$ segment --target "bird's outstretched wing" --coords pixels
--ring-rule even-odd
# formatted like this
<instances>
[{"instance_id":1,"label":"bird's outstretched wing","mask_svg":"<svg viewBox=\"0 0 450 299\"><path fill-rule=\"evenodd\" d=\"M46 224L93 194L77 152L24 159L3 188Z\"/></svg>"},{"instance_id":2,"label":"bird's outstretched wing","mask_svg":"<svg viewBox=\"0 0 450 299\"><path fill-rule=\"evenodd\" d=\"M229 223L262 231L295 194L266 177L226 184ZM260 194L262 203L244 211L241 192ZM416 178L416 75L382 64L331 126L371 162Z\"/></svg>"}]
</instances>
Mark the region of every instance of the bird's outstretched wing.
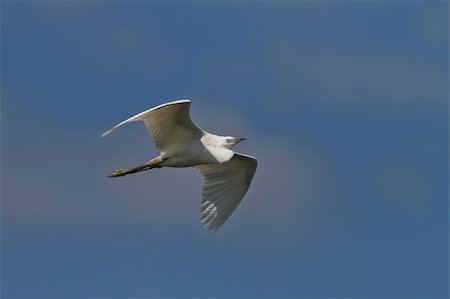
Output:
<instances>
[{"instance_id":1,"label":"bird's outstretched wing","mask_svg":"<svg viewBox=\"0 0 450 299\"><path fill-rule=\"evenodd\" d=\"M219 229L222 224L226 221L236 208L246 193L249 187L257 166L257 162L255 158L246 155L235 153L231 160L222 164L210 164L194 166L203 174L205 178L203 186L201 214L201 223L206 229L215 231Z\"/></svg>"},{"instance_id":2,"label":"bird's outstretched wing","mask_svg":"<svg viewBox=\"0 0 450 299\"><path fill-rule=\"evenodd\" d=\"M161 152L166 152L172 145L185 143L203 136L203 131L196 126L192 121L189 114L190 102L189 100L179 100L157 106L136 115L118 124L101 135L103 137L109 134L126 123L137 121L143 121L149 132L153 138L156 146Z\"/></svg>"}]
</instances>

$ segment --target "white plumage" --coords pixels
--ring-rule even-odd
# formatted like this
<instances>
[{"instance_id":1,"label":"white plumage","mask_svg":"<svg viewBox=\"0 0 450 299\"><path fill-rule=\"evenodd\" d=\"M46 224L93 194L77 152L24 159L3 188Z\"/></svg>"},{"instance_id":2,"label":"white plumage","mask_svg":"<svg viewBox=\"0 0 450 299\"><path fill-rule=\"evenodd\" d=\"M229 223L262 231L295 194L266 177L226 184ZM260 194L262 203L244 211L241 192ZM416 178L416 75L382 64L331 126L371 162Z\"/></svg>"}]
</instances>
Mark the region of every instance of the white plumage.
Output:
<instances>
[{"instance_id":1,"label":"white plumage","mask_svg":"<svg viewBox=\"0 0 450 299\"><path fill-rule=\"evenodd\" d=\"M111 178L154 168L167 167L194 167L203 174L205 178L203 186L201 214L201 222L207 230L217 230L230 216L236 208L246 193L256 170L257 162L254 157L232 152L231 148L236 144L247 138L237 138L229 136L220 136L208 133L198 128L192 121L189 115L190 100L179 100L157 106L136 115L120 123L104 133L102 137L106 136L119 127L127 123L135 121L143 121L161 154L144 165L129 169L120 169L109 173Z\"/></svg>"}]
</instances>

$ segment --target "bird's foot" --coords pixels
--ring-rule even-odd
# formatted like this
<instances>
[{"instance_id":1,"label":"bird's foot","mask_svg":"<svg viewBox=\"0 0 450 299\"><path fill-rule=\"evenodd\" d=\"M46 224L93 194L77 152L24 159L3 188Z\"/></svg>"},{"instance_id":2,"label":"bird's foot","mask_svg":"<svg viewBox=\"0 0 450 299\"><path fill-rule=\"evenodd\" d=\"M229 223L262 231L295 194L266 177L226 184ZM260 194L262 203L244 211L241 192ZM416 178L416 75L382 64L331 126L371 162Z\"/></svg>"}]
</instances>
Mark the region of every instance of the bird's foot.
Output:
<instances>
[{"instance_id":1,"label":"bird's foot","mask_svg":"<svg viewBox=\"0 0 450 299\"><path fill-rule=\"evenodd\" d=\"M118 170L114 170L108 174L108 177L118 177L123 176L129 173L129 169L116 169Z\"/></svg>"}]
</instances>

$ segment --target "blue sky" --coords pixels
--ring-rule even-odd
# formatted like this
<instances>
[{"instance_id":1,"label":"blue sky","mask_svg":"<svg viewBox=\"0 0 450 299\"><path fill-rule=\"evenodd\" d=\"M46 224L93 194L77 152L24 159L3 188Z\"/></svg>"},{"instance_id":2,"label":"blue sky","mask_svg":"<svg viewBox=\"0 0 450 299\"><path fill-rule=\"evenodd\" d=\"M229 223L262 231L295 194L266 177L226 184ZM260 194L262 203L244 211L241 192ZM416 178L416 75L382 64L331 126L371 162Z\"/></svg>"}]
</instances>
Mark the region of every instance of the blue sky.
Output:
<instances>
[{"instance_id":1,"label":"blue sky","mask_svg":"<svg viewBox=\"0 0 450 299\"><path fill-rule=\"evenodd\" d=\"M448 177L448 1L227 2L91 1L2 1L1 6L1 219L2 297L374 297L448 297L449 232ZM100 134L121 120L156 105L180 98L192 99L191 115L199 126L213 133L251 137L236 150L256 156L259 163L251 188L232 217L216 234L202 230L199 219L202 176L191 169L161 169L113 180L105 177L111 169L138 165L158 155L142 124L132 124L101 140Z\"/></svg>"}]
</instances>

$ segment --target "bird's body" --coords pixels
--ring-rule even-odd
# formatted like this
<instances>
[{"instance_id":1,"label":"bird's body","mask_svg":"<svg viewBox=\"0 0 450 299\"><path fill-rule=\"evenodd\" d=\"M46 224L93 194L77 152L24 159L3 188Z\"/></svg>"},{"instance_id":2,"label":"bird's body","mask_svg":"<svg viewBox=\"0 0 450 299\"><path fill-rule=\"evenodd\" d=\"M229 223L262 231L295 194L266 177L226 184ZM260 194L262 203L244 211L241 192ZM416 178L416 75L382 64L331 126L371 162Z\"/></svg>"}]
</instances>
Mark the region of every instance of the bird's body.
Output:
<instances>
[{"instance_id":1,"label":"bird's body","mask_svg":"<svg viewBox=\"0 0 450 299\"><path fill-rule=\"evenodd\" d=\"M191 120L189 114L190 100L179 100L154 107L138 114L120 123L104 133L102 137L106 136L117 128L127 123L135 121L143 121L154 140L156 147L160 150L161 154L144 165L129 169L120 169L109 173L111 178L154 168L167 167L194 167L205 176L205 182L203 186L202 213L201 221L205 228L216 230L222 225L235 209L247 191L256 169L257 163L255 158L245 155L234 153L231 149L234 145L247 138L237 138L229 136L220 136L208 133L198 128Z\"/></svg>"},{"instance_id":2,"label":"bird's body","mask_svg":"<svg viewBox=\"0 0 450 299\"><path fill-rule=\"evenodd\" d=\"M223 163L231 159L234 153L233 151L223 148L219 146L225 137L211 134L204 132L204 135L199 139L194 139L187 143L174 145L166 152L162 153L161 157L165 161L160 165L168 167L188 167L203 164L212 164Z\"/></svg>"}]
</instances>

